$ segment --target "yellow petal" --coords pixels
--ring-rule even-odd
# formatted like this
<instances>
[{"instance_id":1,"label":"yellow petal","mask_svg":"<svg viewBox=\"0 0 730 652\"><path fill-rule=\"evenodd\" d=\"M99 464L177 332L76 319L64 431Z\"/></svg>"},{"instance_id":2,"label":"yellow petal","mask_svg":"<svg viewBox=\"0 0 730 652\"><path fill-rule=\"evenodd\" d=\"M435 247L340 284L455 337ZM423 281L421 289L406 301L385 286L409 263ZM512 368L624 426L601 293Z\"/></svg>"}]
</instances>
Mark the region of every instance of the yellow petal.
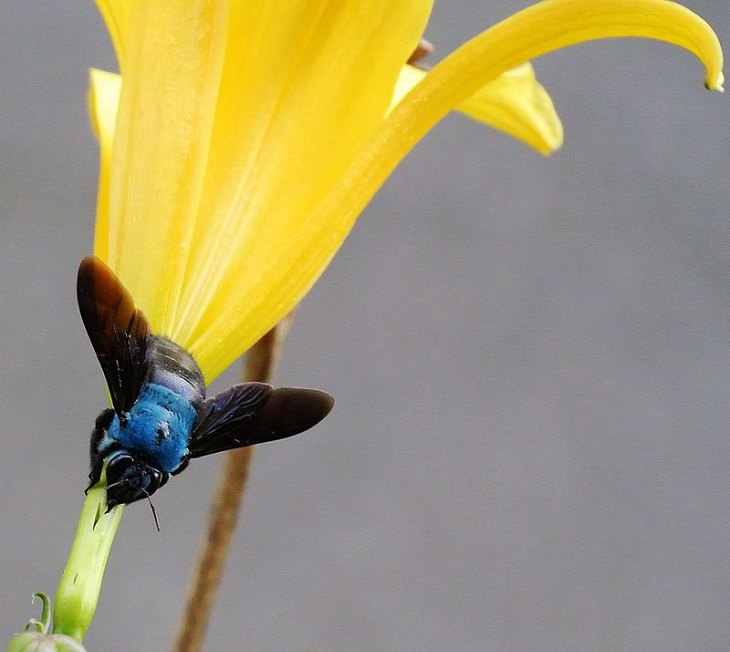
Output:
<instances>
[{"instance_id":1,"label":"yellow petal","mask_svg":"<svg viewBox=\"0 0 730 652\"><path fill-rule=\"evenodd\" d=\"M109 261L147 316L155 332L166 334L165 321L184 275L184 260L180 249L188 244L184 235L197 211L208 155L210 136L222 67L225 41L226 5L214 0L179 2L175 0L142 0L131 4L128 36L124 62L124 75L113 147L109 207L110 213L108 241Z\"/></svg>"},{"instance_id":2,"label":"yellow petal","mask_svg":"<svg viewBox=\"0 0 730 652\"><path fill-rule=\"evenodd\" d=\"M120 70L122 70L127 36L130 7L130 0L96 0L97 6L107 27L109 33L113 44Z\"/></svg>"},{"instance_id":3,"label":"yellow petal","mask_svg":"<svg viewBox=\"0 0 730 652\"><path fill-rule=\"evenodd\" d=\"M89 106L92 128L99 143L100 153L99 190L98 189L94 249L97 255L104 259L108 259L109 223L109 180L113 139L122 80L119 75L96 69L91 69L90 75Z\"/></svg>"},{"instance_id":4,"label":"yellow petal","mask_svg":"<svg viewBox=\"0 0 730 652\"><path fill-rule=\"evenodd\" d=\"M317 279L370 198L405 154L441 117L507 71L543 53L584 40L615 36L644 36L682 45L700 57L708 68L708 87L720 88L722 57L716 37L705 23L683 7L665 0L547 0L513 16L467 43L430 72L383 121L401 65L419 39L430 2L348 2L236 3L227 24L221 6L200 0L195 3L139 3L133 2L128 23L129 38L118 49L124 52L125 79L114 149L109 204L108 258L150 318L155 330L171 336L194 353L209 381L292 308Z\"/></svg>"},{"instance_id":5,"label":"yellow petal","mask_svg":"<svg viewBox=\"0 0 730 652\"><path fill-rule=\"evenodd\" d=\"M563 141L563 128L549 94L537 80L532 65L526 63L501 75L496 79L488 83L456 106L455 110L518 139L546 155L559 149ZM395 90L391 107L395 106L408 92L426 76L427 72L413 66L407 65L403 68Z\"/></svg>"},{"instance_id":6,"label":"yellow petal","mask_svg":"<svg viewBox=\"0 0 730 652\"><path fill-rule=\"evenodd\" d=\"M187 343L203 368L208 368L208 359L216 359L216 374L273 325L272 316L258 308L274 284L286 283L293 273L287 261L301 252L302 233L310 228L307 217L381 125L401 66L415 46L427 22L431 3L419 0L395 3L391 0L301 1L284 0L277 2L240 3L232 14L227 49L200 213L191 240L186 281L179 298L179 310L170 316L168 326L174 339ZM239 346L226 344L233 338Z\"/></svg>"},{"instance_id":7,"label":"yellow petal","mask_svg":"<svg viewBox=\"0 0 730 652\"><path fill-rule=\"evenodd\" d=\"M383 127L333 190L309 217L307 230L300 233L295 254L285 262L281 280L271 286L265 297L257 298L257 310L272 317L272 323L281 318L304 294L322 272L351 228L356 218L394 168L425 133L450 110L491 80L520 64L560 47L603 37L640 36L662 40L682 46L696 54L707 67L707 86L718 89L722 86L722 53L716 36L705 22L685 8L666 0L547 0L516 14L476 37L436 66L387 117Z\"/></svg>"},{"instance_id":8,"label":"yellow petal","mask_svg":"<svg viewBox=\"0 0 730 652\"><path fill-rule=\"evenodd\" d=\"M476 93L459 104L456 110L521 140L543 154L548 155L560 148L563 142L563 127L549 94L537 80L531 64L526 63L503 74L480 89Z\"/></svg>"}]
</instances>

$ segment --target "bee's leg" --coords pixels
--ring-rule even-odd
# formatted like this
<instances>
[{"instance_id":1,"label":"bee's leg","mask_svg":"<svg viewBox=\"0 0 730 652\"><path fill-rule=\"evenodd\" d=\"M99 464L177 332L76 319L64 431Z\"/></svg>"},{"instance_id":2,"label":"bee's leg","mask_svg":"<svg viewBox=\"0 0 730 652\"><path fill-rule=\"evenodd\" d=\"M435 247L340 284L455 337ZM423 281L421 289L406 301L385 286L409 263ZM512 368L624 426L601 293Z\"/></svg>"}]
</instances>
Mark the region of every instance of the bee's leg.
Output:
<instances>
[{"instance_id":1,"label":"bee's leg","mask_svg":"<svg viewBox=\"0 0 730 652\"><path fill-rule=\"evenodd\" d=\"M90 482L85 491L86 494L100 479L105 455L110 451L101 451L100 446L113 419L114 413L114 409L107 409L100 414L96 421L94 430L92 432L90 442L90 469L89 478Z\"/></svg>"}]
</instances>

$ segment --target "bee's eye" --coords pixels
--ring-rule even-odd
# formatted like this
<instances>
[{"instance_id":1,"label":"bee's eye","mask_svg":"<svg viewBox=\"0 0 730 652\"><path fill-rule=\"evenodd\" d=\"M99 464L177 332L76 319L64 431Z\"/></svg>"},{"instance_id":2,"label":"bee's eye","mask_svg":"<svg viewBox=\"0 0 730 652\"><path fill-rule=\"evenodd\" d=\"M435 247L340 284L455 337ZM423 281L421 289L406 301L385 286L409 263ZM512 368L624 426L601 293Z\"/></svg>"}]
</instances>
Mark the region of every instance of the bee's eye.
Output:
<instances>
[{"instance_id":1,"label":"bee's eye","mask_svg":"<svg viewBox=\"0 0 730 652\"><path fill-rule=\"evenodd\" d=\"M129 476L128 471L137 465L133 456L127 453L118 453L110 456L106 471L107 485L108 487L124 481L125 476Z\"/></svg>"},{"instance_id":2,"label":"bee's eye","mask_svg":"<svg viewBox=\"0 0 730 652\"><path fill-rule=\"evenodd\" d=\"M107 504L109 509L119 504L127 504L147 498L168 481L169 474L159 470L131 454L126 452L118 451L110 455L106 470L107 486Z\"/></svg>"}]
</instances>

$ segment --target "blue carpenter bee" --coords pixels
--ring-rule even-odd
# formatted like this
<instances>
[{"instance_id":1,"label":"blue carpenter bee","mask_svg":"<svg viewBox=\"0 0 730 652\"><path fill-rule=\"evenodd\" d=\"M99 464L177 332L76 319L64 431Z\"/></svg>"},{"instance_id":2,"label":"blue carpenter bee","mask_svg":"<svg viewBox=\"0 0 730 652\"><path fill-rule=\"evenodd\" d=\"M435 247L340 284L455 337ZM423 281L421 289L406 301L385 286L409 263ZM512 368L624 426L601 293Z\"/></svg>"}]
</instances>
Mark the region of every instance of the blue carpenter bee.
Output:
<instances>
[{"instance_id":1,"label":"blue carpenter bee","mask_svg":"<svg viewBox=\"0 0 730 652\"><path fill-rule=\"evenodd\" d=\"M194 358L178 344L164 337L152 334L144 315L135 306L131 296L108 266L95 256L83 258L78 271L77 292L81 317L101 366L109 389L113 409L106 409L97 418L90 442L90 488L98 482L106 461L107 511L120 504L128 504L150 496L173 476L184 470L192 458L288 437L312 428L329 413L335 400L327 393L313 389L273 388L269 384L251 382L236 385L206 400L204 378Z\"/></svg>"}]
</instances>

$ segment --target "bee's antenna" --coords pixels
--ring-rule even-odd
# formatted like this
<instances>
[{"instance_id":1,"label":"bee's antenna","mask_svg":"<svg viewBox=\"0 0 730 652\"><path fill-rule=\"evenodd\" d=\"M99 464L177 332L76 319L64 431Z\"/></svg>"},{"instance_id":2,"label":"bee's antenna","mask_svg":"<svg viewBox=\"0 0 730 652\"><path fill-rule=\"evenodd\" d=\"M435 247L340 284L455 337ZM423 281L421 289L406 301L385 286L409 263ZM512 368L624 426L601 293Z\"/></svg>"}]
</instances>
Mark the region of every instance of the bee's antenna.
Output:
<instances>
[{"instance_id":1,"label":"bee's antenna","mask_svg":"<svg viewBox=\"0 0 730 652\"><path fill-rule=\"evenodd\" d=\"M156 510L151 500L150 496L148 492L142 488L140 488L147 498L152 512L157 530L159 532L161 531L157 514Z\"/></svg>"}]
</instances>

